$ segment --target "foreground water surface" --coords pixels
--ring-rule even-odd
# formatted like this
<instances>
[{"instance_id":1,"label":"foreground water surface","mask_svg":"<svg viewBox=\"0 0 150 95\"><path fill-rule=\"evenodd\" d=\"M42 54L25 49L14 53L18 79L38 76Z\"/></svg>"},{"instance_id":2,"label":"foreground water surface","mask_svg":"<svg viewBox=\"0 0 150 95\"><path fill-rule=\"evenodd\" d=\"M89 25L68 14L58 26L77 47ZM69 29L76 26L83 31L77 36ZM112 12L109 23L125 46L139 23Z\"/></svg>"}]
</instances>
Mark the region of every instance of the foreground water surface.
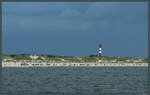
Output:
<instances>
[{"instance_id":1,"label":"foreground water surface","mask_svg":"<svg viewBox=\"0 0 150 95\"><path fill-rule=\"evenodd\" d=\"M20 68L12 68L4 67L2 71L2 75L0 91L1 94L12 93L34 93L49 94L53 93L54 94L60 93L79 94L98 93L96 94L107 93L136 93L145 95L147 92L147 88L148 68L146 67L40 67Z\"/></svg>"}]
</instances>

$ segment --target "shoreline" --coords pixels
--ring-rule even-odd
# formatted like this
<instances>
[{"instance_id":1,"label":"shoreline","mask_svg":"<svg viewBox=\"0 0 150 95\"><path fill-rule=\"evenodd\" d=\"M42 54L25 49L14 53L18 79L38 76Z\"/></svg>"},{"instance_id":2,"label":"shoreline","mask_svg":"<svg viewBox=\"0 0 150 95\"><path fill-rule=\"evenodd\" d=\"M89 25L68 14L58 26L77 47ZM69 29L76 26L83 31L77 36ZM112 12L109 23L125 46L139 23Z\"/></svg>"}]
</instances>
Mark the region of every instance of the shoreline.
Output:
<instances>
[{"instance_id":1,"label":"shoreline","mask_svg":"<svg viewBox=\"0 0 150 95\"><path fill-rule=\"evenodd\" d=\"M149 67L147 66L19 66L21 67L15 66L4 66L1 68L32 68L37 67L42 68L46 68L59 67Z\"/></svg>"},{"instance_id":2,"label":"shoreline","mask_svg":"<svg viewBox=\"0 0 150 95\"><path fill-rule=\"evenodd\" d=\"M29 64L19 62L15 63L11 62L2 62L2 67L148 67L148 63L44 63L46 62L40 63L27 63Z\"/></svg>"}]
</instances>

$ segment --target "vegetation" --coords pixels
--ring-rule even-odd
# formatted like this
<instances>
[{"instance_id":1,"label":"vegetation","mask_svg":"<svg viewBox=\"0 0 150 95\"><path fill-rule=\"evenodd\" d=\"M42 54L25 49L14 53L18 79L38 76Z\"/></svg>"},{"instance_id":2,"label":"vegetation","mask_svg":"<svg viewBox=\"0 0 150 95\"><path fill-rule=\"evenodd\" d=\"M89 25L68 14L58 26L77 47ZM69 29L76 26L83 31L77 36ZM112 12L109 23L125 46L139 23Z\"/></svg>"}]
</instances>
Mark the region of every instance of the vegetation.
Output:
<instances>
[{"instance_id":1,"label":"vegetation","mask_svg":"<svg viewBox=\"0 0 150 95\"><path fill-rule=\"evenodd\" d=\"M65 62L109 62L113 63L122 62L127 62L132 63L130 62L143 63L147 63L148 61L148 59L146 58L141 58L125 57L121 57L117 56L111 57L102 56L100 57L96 55L82 56L77 57L67 56L62 56L46 55L38 55L24 54L12 55L2 54L2 61L7 61L5 62L14 61L23 61L21 60L30 61L42 61L40 62L46 61ZM35 57L36 56L38 57Z\"/></svg>"}]
</instances>

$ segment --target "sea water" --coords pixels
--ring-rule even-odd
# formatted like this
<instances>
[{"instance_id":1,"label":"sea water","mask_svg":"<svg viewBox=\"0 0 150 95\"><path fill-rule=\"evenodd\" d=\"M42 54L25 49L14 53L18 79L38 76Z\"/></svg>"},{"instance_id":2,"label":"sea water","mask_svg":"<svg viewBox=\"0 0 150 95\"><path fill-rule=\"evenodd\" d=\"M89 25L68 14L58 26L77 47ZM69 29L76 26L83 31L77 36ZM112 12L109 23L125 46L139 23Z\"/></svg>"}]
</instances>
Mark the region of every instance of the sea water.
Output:
<instances>
[{"instance_id":1,"label":"sea water","mask_svg":"<svg viewBox=\"0 0 150 95\"><path fill-rule=\"evenodd\" d=\"M17 94L18 93L31 93L45 95L57 94L59 95L63 93L63 95L70 94L70 95L75 94L92 94L90 95L98 94L96 95L103 94L114 94L120 94L124 93L129 94L136 93L141 95L145 95L146 92L147 94L148 76L148 68L146 67L37 67L21 68L23 67L17 68L10 68L6 67L2 69L2 73L0 89L0 93L2 94L13 93Z\"/></svg>"}]
</instances>

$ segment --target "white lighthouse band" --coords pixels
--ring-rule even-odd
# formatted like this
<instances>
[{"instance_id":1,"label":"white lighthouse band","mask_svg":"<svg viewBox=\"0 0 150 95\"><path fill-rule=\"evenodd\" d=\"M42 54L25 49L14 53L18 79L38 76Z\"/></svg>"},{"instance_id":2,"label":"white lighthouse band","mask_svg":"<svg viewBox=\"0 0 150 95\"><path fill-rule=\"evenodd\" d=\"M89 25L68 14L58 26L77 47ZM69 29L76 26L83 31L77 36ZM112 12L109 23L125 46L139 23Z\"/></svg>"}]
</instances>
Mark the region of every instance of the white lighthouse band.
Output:
<instances>
[{"instance_id":1,"label":"white lighthouse band","mask_svg":"<svg viewBox=\"0 0 150 95\"><path fill-rule=\"evenodd\" d=\"M100 50L99 53L102 53Z\"/></svg>"}]
</instances>

